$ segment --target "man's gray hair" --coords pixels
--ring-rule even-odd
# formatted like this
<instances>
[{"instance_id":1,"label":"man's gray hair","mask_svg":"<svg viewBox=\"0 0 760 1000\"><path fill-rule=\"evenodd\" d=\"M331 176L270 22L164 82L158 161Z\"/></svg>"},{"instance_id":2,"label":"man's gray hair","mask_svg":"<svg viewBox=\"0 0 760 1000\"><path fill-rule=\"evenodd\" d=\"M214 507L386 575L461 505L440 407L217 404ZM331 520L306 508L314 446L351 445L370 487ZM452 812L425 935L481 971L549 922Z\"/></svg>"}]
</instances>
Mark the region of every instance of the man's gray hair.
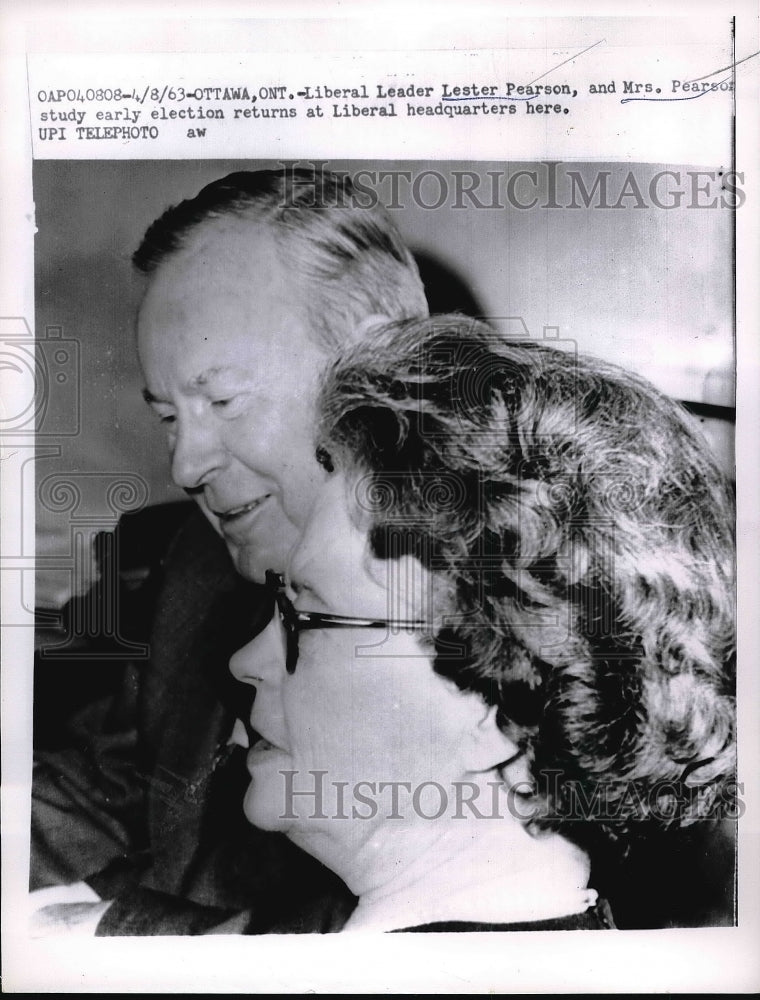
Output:
<instances>
[{"instance_id":1,"label":"man's gray hair","mask_svg":"<svg viewBox=\"0 0 760 1000\"><path fill-rule=\"evenodd\" d=\"M242 222L268 226L282 262L292 279L295 294L300 287L316 339L330 349L351 340L360 321L375 314L396 321L427 316L428 306L416 263L386 211L380 205L365 206L360 202L348 175L283 166L277 170L235 172L204 187L196 196L169 209L150 226L132 260L138 270L149 275L158 269L163 261L187 248L200 226L213 220L237 219Z\"/></svg>"}]
</instances>

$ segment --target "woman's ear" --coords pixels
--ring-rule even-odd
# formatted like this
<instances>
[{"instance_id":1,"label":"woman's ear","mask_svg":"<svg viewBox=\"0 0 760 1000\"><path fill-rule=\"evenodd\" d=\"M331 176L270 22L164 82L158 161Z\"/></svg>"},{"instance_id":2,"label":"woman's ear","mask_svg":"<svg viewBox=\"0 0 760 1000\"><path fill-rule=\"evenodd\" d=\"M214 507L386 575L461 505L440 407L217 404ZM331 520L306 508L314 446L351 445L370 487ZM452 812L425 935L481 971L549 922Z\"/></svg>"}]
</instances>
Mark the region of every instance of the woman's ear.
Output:
<instances>
[{"instance_id":1,"label":"woman's ear","mask_svg":"<svg viewBox=\"0 0 760 1000\"><path fill-rule=\"evenodd\" d=\"M465 762L468 770L475 772L489 771L519 756L520 750L516 743L504 733L497 723L498 706L483 706L483 711L470 731L469 745L465 749Z\"/></svg>"}]
</instances>

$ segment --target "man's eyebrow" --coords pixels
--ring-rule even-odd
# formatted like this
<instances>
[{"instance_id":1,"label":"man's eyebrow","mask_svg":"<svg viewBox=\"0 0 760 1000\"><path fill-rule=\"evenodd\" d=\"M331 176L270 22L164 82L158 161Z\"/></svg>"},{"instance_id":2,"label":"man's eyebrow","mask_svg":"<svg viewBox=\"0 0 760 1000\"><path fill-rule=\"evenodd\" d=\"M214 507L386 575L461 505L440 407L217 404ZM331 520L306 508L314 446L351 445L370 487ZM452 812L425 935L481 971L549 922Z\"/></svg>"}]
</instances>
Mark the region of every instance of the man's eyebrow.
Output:
<instances>
[{"instance_id":1,"label":"man's eyebrow","mask_svg":"<svg viewBox=\"0 0 760 1000\"><path fill-rule=\"evenodd\" d=\"M232 376L242 381L246 381L250 380L250 373L234 365L229 365L225 366L219 366L210 368L193 377L188 383L188 389L193 390L202 389L216 378L221 377Z\"/></svg>"},{"instance_id":2,"label":"man's eyebrow","mask_svg":"<svg viewBox=\"0 0 760 1000\"><path fill-rule=\"evenodd\" d=\"M200 392L218 377L234 376L242 384L249 382L251 377L250 373L236 366L221 366L208 369L193 377L187 384L187 389L191 392ZM142 389L143 399L149 404L161 403L166 402L155 395L146 387Z\"/></svg>"}]
</instances>

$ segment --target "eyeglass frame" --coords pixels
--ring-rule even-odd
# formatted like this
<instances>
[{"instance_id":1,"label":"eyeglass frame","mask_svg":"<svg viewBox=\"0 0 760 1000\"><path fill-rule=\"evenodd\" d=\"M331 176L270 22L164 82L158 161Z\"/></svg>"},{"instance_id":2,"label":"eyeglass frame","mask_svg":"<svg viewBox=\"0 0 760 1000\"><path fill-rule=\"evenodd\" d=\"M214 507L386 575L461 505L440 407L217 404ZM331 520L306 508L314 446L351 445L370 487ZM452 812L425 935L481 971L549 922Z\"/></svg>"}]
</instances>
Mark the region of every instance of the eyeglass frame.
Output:
<instances>
[{"instance_id":1,"label":"eyeglass frame","mask_svg":"<svg viewBox=\"0 0 760 1000\"><path fill-rule=\"evenodd\" d=\"M266 584L273 596L274 608L277 612L286 635L286 672L291 676L295 673L299 652L298 636L301 631L321 629L354 628L390 628L413 631L432 631L429 623L416 620L396 619L378 619L347 616L330 613L305 611L296 608L285 592L283 581L279 574L269 570L266 574Z\"/></svg>"}]
</instances>

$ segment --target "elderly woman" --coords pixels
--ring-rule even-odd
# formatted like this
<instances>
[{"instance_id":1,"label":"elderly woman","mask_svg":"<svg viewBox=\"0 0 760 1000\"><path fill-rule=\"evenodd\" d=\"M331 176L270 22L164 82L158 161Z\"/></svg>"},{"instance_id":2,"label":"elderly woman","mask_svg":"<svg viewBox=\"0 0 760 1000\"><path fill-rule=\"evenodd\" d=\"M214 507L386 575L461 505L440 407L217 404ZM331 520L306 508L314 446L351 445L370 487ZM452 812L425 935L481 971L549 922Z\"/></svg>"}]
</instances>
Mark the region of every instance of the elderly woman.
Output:
<instances>
[{"instance_id":1,"label":"elderly woman","mask_svg":"<svg viewBox=\"0 0 760 1000\"><path fill-rule=\"evenodd\" d=\"M231 661L234 676L257 689L249 726L262 737L247 754L251 781L243 807L252 824L282 832L341 876L360 901L345 929L422 930L600 928L612 926L607 906L588 885L592 861L648 824L685 824L729 807L734 763L732 540L731 492L682 409L645 382L617 368L532 342L515 342L461 316L397 324L338 359L323 385L318 456L325 470L325 485L277 592L272 622Z\"/></svg>"}]
</instances>

